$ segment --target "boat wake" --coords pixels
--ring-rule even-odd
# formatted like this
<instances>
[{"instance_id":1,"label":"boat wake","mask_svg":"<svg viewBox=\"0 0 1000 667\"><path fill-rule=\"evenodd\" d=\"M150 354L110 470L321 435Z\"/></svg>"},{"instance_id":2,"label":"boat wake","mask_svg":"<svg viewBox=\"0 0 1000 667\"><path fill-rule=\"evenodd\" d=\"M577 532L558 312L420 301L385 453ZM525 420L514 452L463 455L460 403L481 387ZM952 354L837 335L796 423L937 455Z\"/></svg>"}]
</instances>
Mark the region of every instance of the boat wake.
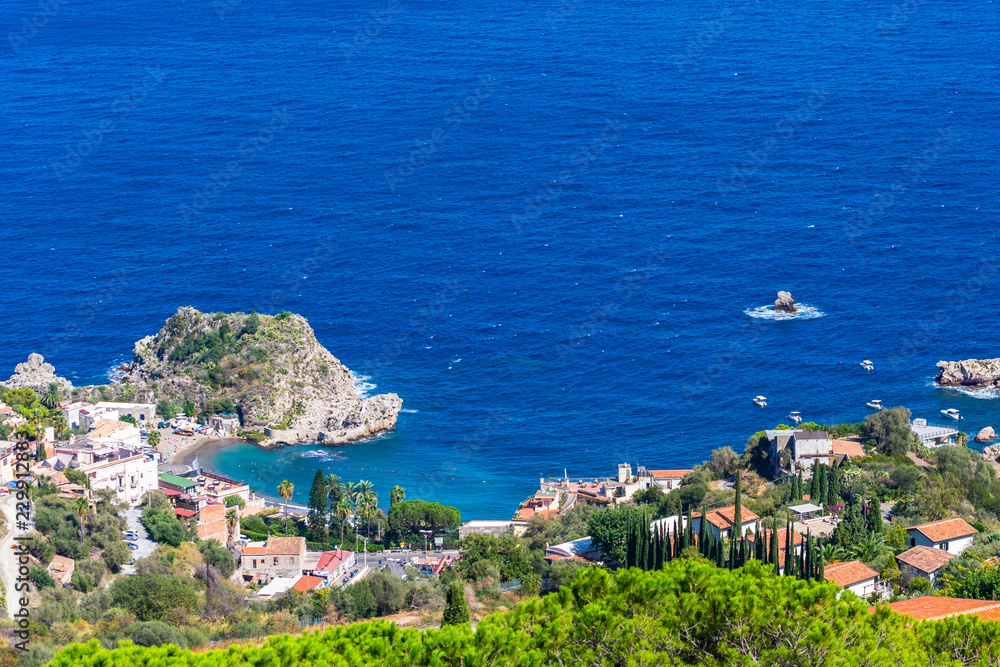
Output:
<instances>
[{"instance_id":1,"label":"boat wake","mask_svg":"<svg viewBox=\"0 0 1000 667\"><path fill-rule=\"evenodd\" d=\"M405 409L400 409L401 414L402 413L415 414L419 412L419 410L415 409L407 409L403 408Z\"/></svg>"},{"instance_id":2,"label":"boat wake","mask_svg":"<svg viewBox=\"0 0 1000 667\"><path fill-rule=\"evenodd\" d=\"M747 316L757 319L778 321L793 320L803 320L814 319L823 317L827 314L815 307L807 304L798 303L794 305L799 312L793 314L781 311L774 311L772 305L761 306L754 308L749 308L743 311Z\"/></svg>"},{"instance_id":3,"label":"boat wake","mask_svg":"<svg viewBox=\"0 0 1000 667\"><path fill-rule=\"evenodd\" d=\"M316 450L310 450L299 453L299 458L316 459L323 461L340 461L347 460L347 456L344 456L344 451Z\"/></svg>"}]
</instances>

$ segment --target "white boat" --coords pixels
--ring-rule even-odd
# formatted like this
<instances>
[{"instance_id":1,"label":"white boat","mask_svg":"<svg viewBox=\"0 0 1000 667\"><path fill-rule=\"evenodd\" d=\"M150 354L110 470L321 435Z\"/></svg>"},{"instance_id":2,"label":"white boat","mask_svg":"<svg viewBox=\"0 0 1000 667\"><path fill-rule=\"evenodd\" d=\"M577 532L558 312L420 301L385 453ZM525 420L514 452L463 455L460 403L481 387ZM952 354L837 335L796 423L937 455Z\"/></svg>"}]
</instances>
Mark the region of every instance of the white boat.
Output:
<instances>
[{"instance_id":1,"label":"white boat","mask_svg":"<svg viewBox=\"0 0 1000 667\"><path fill-rule=\"evenodd\" d=\"M874 370L874 366L872 362L871 361L866 359L860 362L860 366L869 371Z\"/></svg>"},{"instance_id":2,"label":"white boat","mask_svg":"<svg viewBox=\"0 0 1000 667\"><path fill-rule=\"evenodd\" d=\"M866 403L867 407L880 411L884 409L884 407L882 404L882 400L874 399Z\"/></svg>"},{"instance_id":3,"label":"white boat","mask_svg":"<svg viewBox=\"0 0 1000 667\"><path fill-rule=\"evenodd\" d=\"M766 402L766 397L758 395L753 399L753 403L761 407L766 407L767 403Z\"/></svg>"},{"instance_id":4,"label":"white boat","mask_svg":"<svg viewBox=\"0 0 1000 667\"><path fill-rule=\"evenodd\" d=\"M789 413L788 418L791 421L795 424L798 424L802 422L802 418L800 412L796 411Z\"/></svg>"},{"instance_id":5,"label":"white boat","mask_svg":"<svg viewBox=\"0 0 1000 667\"><path fill-rule=\"evenodd\" d=\"M946 417L951 419L958 420L962 419L959 410L953 408L951 409L945 409L940 411L942 415Z\"/></svg>"}]
</instances>

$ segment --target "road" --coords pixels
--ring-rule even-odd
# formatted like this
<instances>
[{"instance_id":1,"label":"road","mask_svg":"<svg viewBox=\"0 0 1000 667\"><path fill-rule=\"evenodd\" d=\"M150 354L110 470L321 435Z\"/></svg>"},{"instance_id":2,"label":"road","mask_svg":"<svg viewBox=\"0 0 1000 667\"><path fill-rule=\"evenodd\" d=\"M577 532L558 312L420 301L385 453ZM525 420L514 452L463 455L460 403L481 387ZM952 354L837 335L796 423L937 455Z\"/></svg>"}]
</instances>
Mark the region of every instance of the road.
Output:
<instances>
[{"instance_id":1,"label":"road","mask_svg":"<svg viewBox=\"0 0 1000 667\"><path fill-rule=\"evenodd\" d=\"M367 554L367 565L374 571L380 570L383 566L388 565L390 571L399 576L403 576L405 566L413 559L420 559L432 557L437 558L448 555L454 559L458 558L458 550L448 550L440 553L436 553L432 551L390 552L372 552ZM365 565L365 553L359 553L357 557L359 568Z\"/></svg>"},{"instance_id":2,"label":"road","mask_svg":"<svg viewBox=\"0 0 1000 667\"><path fill-rule=\"evenodd\" d=\"M15 534L14 525L16 496L12 493L0 497L0 509L6 517L5 524L8 530L5 536L0 541L0 572L6 592L7 614L9 618L19 607L18 601L20 596L14 589L18 568L17 558L12 548L13 540Z\"/></svg>"},{"instance_id":3,"label":"road","mask_svg":"<svg viewBox=\"0 0 1000 667\"><path fill-rule=\"evenodd\" d=\"M150 555L155 551L157 544L151 540L147 531L141 522L141 510L134 507L130 507L126 510L127 530L134 530L138 533L139 538L135 540L126 540L126 542L131 541L139 545L139 550L130 550L131 557L137 560ZM135 567L126 565L122 571L127 574L135 572Z\"/></svg>"}]
</instances>

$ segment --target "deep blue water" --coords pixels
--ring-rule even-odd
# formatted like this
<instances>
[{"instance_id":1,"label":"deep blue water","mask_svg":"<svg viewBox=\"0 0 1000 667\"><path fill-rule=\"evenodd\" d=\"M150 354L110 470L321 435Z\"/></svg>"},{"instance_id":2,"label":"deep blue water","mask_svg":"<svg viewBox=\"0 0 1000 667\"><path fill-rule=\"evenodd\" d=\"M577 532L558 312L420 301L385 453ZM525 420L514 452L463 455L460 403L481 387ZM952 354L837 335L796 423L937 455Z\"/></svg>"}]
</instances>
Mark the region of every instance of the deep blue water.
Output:
<instances>
[{"instance_id":1,"label":"deep blue water","mask_svg":"<svg viewBox=\"0 0 1000 667\"><path fill-rule=\"evenodd\" d=\"M96 382L182 304L205 310L297 311L310 319L322 343L378 389L400 393L407 409L392 435L341 449L347 460L325 462L328 472L373 480L384 499L395 482L415 496L456 504L467 518L507 518L544 473L609 474L621 459L658 468L684 468L797 410L817 421L859 420L873 397L933 419L944 406L963 410L965 431L999 423L996 401L932 387L938 359L999 356L997 215L999 28L996 2L668 2L432 3L93 0L9 1L0 7L1 227L5 263L0 311L0 368L5 372L37 350L77 384ZM303 500L317 461L291 453L228 452L215 465L262 488L288 475ZM816 318L778 321L749 317L781 288L815 309ZM267 481L254 480L250 462L270 461ZM763 411L749 402L759 392L771 400ZM863 357L875 362L874 374L857 367Z\"/></svg>"}]
</instances>

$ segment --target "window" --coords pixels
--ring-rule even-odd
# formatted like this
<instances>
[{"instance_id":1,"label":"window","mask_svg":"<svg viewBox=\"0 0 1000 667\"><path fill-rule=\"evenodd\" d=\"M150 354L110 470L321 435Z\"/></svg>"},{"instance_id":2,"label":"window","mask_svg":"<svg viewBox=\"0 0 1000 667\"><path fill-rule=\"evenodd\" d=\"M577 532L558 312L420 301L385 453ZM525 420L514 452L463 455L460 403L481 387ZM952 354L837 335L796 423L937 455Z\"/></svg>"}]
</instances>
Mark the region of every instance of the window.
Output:
<instances>
[{"instance_id":1,"label":"window","mask_svg":"<svg viewBox=\"0 0 1000 667\"><path fill-rule=\"evenodd\" d=\"M279 559L277 556L273 558L273 565L276 566L279 564Z\"/></svg>"},{"instance_id":2,"label":"window","mask_svg":"<svg viewBox=\"0 0 1000 667\"><path fill-rule=\"evenodd\" d=\"M251 567L256 568L257 566L257 560L255 559L253 559L253 566Z\"/></svg>"},{"instance_id":3,"label":"window","mask_svg":"<svg viewBox=\"0 0 1000 667\"><path fill-rule=\"evenodd\" d=\"M943 542L941 545L941 549L945 550L946 552L948 549L948 542Z\"/></svg>"},{"instance_id":4,"label":"window","mask_svg":"<svg viewBox=\"0 0 1000 667\"><path fill-rule=\"evenodd\" d=\"M915 538L911 538L910 544L911 542L911 547L915 547L916 545L916 540Z\"/></svg>"}]
</instances>

